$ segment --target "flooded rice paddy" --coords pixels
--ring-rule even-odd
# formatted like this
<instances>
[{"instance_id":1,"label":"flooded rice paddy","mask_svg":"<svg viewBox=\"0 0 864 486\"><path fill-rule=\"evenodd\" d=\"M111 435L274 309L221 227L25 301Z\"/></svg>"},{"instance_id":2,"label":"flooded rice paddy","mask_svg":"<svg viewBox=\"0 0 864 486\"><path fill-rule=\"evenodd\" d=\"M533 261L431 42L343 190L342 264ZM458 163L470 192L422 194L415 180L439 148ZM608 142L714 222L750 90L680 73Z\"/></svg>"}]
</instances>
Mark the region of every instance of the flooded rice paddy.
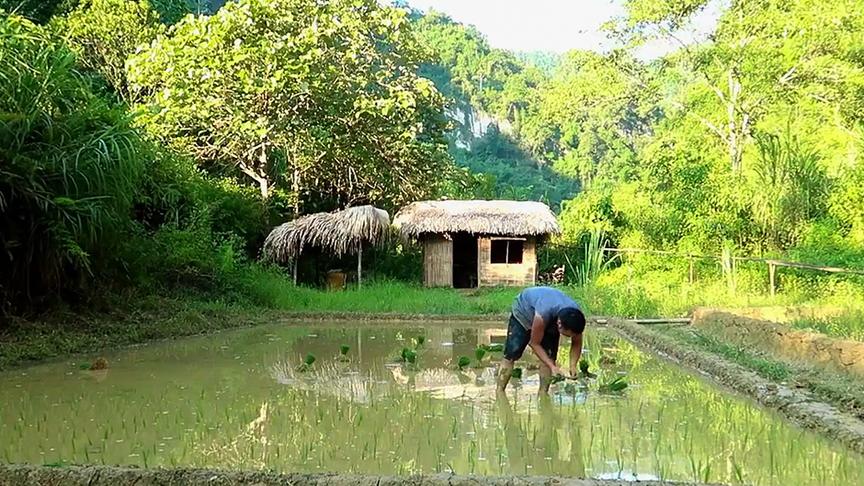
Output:
<instances>
[{"instance_id":1,"label":"flooded rice paddy","mask_svg":"<svg viewBox=\"0 0 864 486\"><path fill-rule=\"evenodd\" d=\"M493 365L501 353L490 353L477 365L475 347L504 340L502 329L442 324L361 326L335 325L261 327L107 353L110 369L99 371L80 370L84 362L75 359L0 373L0 461L14 463L216 467L227 469L266 469L284 472L338 472L396 474L447 472L499 475L562 475L601 478L690 480L765 485L852 484L864 475L863 459L827 439L784 422L779 416L637 349L604 330L590 330L585 343L592 366L602 370L597 381L583 386L554 386L550 400L537 400L537 373L526 367L522 381L512 383L506 397L495 396ZM624 374L630 385L622 394L601 394L596 384ZM416 363L395 363L403 348L417 346ZM297 371L309 353L317 359L309 371ZM460 356L470 356L472 364L460 371L456 367ZM339 357L342 345L349 347L345 360Z\"/></svg>"}]
</instances>

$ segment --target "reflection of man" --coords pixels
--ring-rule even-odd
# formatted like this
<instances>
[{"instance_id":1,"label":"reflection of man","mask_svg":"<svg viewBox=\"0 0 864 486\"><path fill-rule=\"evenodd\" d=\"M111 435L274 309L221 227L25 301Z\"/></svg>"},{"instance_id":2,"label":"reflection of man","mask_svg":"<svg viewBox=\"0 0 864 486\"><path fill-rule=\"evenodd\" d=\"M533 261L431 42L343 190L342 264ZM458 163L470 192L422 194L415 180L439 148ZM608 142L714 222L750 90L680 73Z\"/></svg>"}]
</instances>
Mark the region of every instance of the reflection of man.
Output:
<instances>
[{"instance_id":1,"label":"reflection of man","mask_svg":"<svg viewBox=\"0 0 864 486\"><path fill-rule=\"evenodd\" d=\"M560 475L575 477L586 477L581 446L581 426L578 414L566 419L568 426L560 427L565 420L560 411L552 403L549 397L543 396L538 398L537 420L531 429L525 430L517 413L513 409L505 393L498 392L496 401L500 423L504 431L508 465L511 474L519 475L523 474Z\"/></svg>"},{"instance_id":2,"label":"reflection of man","mask_svg":"<svg viewBox=\"0 0 864 486\"><path fill-rule=\"evenodd\" d=\"M509 401L504 393L498 393L496 403L498 409L499 417L505 436L505 442L507 453L507 461L511 474L520 475L527 475L529 471L526 465L525 459L527 455L526 447L528 443L517 414L513 410Z\"/></svg>"},{"instance_id":3,"label":"reflection of man","mask_svg":"<svg viewBox=\"0 0 864 486\"><path fill-rule=\"evenodd\" d=\"M503 360L499 369L498 389L504 391L509 381L515 363L521 356L528 345L540 360L540 394L548 392L551 377L566 375L556 364L560 335L571 337L570 366L570 376L575 377L578 371L578 363L581 356L583 331L585 327L585 317L577 303L561 291L550 287L534 287L523 290L514 301L509 322Z\"/></svg>"}]
</instances>

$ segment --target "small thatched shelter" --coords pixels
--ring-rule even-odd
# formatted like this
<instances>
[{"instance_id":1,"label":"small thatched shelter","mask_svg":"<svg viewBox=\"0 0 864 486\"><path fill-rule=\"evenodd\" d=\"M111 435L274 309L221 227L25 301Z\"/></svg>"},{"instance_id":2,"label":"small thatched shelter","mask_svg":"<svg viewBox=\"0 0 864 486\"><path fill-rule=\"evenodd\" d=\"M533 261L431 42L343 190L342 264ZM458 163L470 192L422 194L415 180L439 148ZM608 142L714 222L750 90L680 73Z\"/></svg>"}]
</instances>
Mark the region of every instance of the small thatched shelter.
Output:
<instances>
[{"instance_id":1,"label":"small thatched shelter","mask_svg":"<svg viewBox=\"0 0 864 486\"><path fill-rule=\"evenodd\" d=\"M329 252L338 257L347 254L358 254L358 284L361 280L362 268L362 250L364 246L376 246L385 241L389 232L390 218L386 211L370 206L360 206L330 213L318 213L304 216L276 227L265 240L263 254L265 259L284 263L291 262L296 263L305 247L316 247Z\"/></svg>"},{"instance_id":2,"label":"small thatched shelter","mask_svg":"<svg viewBox=\"0 0 864 486\"><path fill-rule=\"evenodd\" d=\"M537 269L536 246L551 234L558 234L560 230L554 215L547 205L538 202L490 201L425 201L412 203L399 211L394 220L404 238L419 241L424 247L424 285L429 286L441 286L463 288L500 285L532 285L536 280Z\"/></svg>"}]
</instances>

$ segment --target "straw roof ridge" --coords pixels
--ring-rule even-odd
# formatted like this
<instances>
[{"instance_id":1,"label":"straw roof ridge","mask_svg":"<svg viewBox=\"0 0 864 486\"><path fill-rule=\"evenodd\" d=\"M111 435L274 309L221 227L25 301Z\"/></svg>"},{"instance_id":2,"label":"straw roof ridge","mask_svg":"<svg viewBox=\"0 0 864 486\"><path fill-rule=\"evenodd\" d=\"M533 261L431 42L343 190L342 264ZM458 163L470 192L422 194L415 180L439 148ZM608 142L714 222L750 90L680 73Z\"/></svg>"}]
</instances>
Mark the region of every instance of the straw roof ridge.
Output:
<instances>
[{"instance_id":1,"label":"straw roof ridge","mask_svg":"<svg viewBox=\"0 0 864 486\"><path fill-rule=\"evenodd\" d=\"M390 218L386 211L368 205L349 208L331 213L317 213L301 217L295 220L287 222L275 228L265 240L263 252L264 258L268 260L285 262L295 260L302 252L304 247L311 246L326 250L338 256L355 252L364 244L375 246L386 240L390 226Z\"/></svg>"},{"instance_id":2,"label":"straw roof ridge","mask_svg":"<svg viewBox=\"0 0 864 486\"><path fill-rule=\"evenodd\" d=\"M483 200L448 200L444 201L421 201L410 204L399 211L394 220L394 225L398 227L403 237L416 238L425 233L450 233L463 232L501 236L536 236L561 233L556 218L548 206L540 202L529 201Z\"/></svg>"}]
</instances>

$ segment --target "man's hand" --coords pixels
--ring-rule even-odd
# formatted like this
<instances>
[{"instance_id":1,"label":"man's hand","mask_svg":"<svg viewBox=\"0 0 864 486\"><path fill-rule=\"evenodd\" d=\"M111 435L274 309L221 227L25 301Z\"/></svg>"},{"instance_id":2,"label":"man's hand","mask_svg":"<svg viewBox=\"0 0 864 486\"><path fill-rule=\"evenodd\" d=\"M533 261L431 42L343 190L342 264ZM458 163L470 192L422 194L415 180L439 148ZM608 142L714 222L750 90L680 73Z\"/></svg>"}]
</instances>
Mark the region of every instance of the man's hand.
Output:
<instances>
[{"instance_id":1,"label":"man's hand","mask_svg":"<svg viewBox=\"0 0 864 486\"><path fill-rule=\"evenodd\" d=\"M550 368L551 373L553 377L558 376L562 376L566 378L568 378L576 375L569 375L564 372L561 368L557 366L554 366Z\"/></svg>"}]
</instances>

